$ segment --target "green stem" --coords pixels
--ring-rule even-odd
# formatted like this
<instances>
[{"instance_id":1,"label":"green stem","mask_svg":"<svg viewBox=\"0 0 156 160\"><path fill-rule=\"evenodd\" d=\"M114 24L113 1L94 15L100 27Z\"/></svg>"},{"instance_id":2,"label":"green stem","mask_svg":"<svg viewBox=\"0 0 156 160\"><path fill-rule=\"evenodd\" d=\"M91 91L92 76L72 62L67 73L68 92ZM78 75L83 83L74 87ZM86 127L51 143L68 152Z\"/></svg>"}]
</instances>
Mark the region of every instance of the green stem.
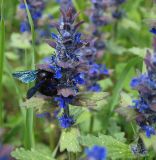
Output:
<instances>
[{"instance_id":1,"label":"green stem","mask_svg":"<svg viewBox=\"0 0 156 160\"><path fill-rule=\"evenodd\" d=\"M59 148L60 142L60 138L53 152L52 157L53 158L55 158L58 150Z\"/></svg>"},{"instance_id":2,"label":"green stem","mask_svg":"<svg viewBox=\"0 0 156 160\"><path fill-rule=\"evenodd\" d=\"M68 160L72 160L71 157L71 152L67 152L68 154Z\"/></svg>"},{"instance_id":3,"label":"green stem","mask_svg":"<svg viewBox=\"0 0 156 160\"><path fill-rule=\"evenodd\" d=\"M89 131L90 135L93 131L94 121L94 115L91 115L90 122L90 126Z\"/></svg>"},{"instance_id":4,"label":"green stem","mask_svg":"<svg viewBox=\"0 0 156 160\"><path fill-rule=\"evenodd\" d=\"M27 108L26 111L26 119L25 123L26 121L25 127L26 131L25 136L26 137L25 140L25 147L26 149L30 149L34 147L34 138L33 123L33 109L31 108Z\"/></svg>"},{"instance_id":5,"label":"green stem","mask_svg":"<svg viewBox=\"0 0 156 160\"><path fill-rule=\"evenodd\" d=\"M25 127L26 131L25 136L25 146L28 150L29 149L33 148L35 144L34 133L34 118L33 109L31 108L27 108L26 111ZM24 0L25 6L26 6L26 10L28 17L29 23L31 28L32 42L32 49L33 51L31 57L32 58L31 69L34 70L35 68L35 33L33 20L31 16L31 14L28 7L26 0Z\"/></svg>"},{"instance_id":6,"label":"green stem","mask_svg":"<svg viewBox=\"0 0 156 160\"><path fill-rule=\"evenodd\" d=\"M78 4L78 1L74 0L72 0L72 2L77 12L80 12L80 8ZM82 14L83 13L80 13L79 18L80 20L84 20L84 18Z\"/></svg>"},{"instance_id":7,"label":"green stem","mask_svg":"<svg viewBox=\"0 0 156 160\"><path fill-rule=\"evenodd\" d=\"M0 125L4 124L3 123L3 114L4 116L3 111L4 109L2 101L2 95L3 97L2 92L2 82L3 76L4 60L4 56L5 40L5 26L3 16L3 0L1 0L1 14L0 29Z\"/></svg>"}]
</instances>

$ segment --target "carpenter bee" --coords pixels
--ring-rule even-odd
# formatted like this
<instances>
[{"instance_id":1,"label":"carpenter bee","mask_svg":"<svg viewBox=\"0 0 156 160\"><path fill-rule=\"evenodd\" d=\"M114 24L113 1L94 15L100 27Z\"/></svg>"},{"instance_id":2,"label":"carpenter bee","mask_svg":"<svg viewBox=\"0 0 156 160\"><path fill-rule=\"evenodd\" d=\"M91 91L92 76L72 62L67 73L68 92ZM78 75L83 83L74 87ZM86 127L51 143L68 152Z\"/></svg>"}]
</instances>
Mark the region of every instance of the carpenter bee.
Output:
<instances>
[{"instance_id":1,"label":"carpenter bee","mask_svg":"<svg viewBox=\"0 0 156 160\"><path fill-rule=\"evenodd\" d=\"M45 70L39 69L40 70L23 71L13 73L13 77L18 79L24 83L29 83L35 81L35 85L33 87L28 90L27 95L27 99L29 99L38 91L42 94L48 96L52 96L56 94L57 92L57 79L54 78L54 76L53 72L50 72Z\"/></svg>"}]
</instances>

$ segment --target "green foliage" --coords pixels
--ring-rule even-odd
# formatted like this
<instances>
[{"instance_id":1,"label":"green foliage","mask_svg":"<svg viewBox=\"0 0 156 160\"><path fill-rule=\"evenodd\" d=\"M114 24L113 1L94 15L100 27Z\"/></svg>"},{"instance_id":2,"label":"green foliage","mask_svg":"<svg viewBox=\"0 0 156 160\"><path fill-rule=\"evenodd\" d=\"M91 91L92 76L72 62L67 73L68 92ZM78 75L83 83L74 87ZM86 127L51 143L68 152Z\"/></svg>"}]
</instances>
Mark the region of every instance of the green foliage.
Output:
<instances>
[{"instance_id":1,"label":"green foliage","mask_svg":"<svg viewBox=\"0 0 156 160\"><path fill-rule=\"evenodd\" d=\"M3 122L3 111L2 96L2 82L3 76L4 60L4 56L5 40L5 25L3 17L3 0L1 3L1 13L0 28L0 126Z\"/></svg>"},{"instance_id":2,"label":"green foliage","mask_svg":"<svg viewBox=\"0 0 156 160\"><path fill-rule=\"evenodd\" d=\"M83 146L92 147L93 145L97 145L106 147L108 151L108 157L112 158L113 159L121 159L119 158L126 159L130 159L134 158L134 156L131 152L130 146L126 144L122 143L124 142L119 141L112 137L107 135L103 135L101 134L97 137L92 135L82 136L81 136L79 140L80 140L80 142Z\"/></svg>"},{"instance_id":3,"label":"green foliage","mask_svg":"<svg viewBox=\"0 0 156 160\"><path fill-rule=\"evenodd\" d=\"M150 50L147 48L141 48L133 47L127 50L129 51L129 52L142 58L145 58L145 56L147 52L147 50Z\"/></svg>"},{"instance_id":4,"label":"green foliage","mask_svg":"<svg viewBox=\"0 0 156 160\"><path fill-rule=\"evenodd\" d=\"M121 94L121 100L120 107L116 109L116 112L120 114L122 116L128 121L130 121L135 120L136 116L137 116L135 110L132 108L130 108L130 105L132 105L132 101L131 97L127 94L123 92Z\"/></svg>"},{"instance_id":5,"label":"green foliage","mask_svg":"<svg viewBox=\"0 0 156 160\"><path fill-rule=\"evenodd\" d=\"M35 110L37 114L38 113L42 113L46 112L50 111L49 112L54 110L55 109L50 102L50 101L44 99L40 97L31 97L33 98L29 99L22 103L21 104L22 107L31 108Z\"/></svg>"},{"instance_id":6,"label":"green foliage","mask_svg":"<svg viewBox=\"0 0 156 160\"><path fill-rule=\"evenodd\" d=\"M125 133L121 131L121 127L117 124L117 119L113 118L115 119L110 119L108 126L108 130L109 134L110 135L116 139L117 140L121 141L122 142L126 142Z\"/></svg>"},{"instance_id":7,"label":"green foliage","mask_svg":"<svg viewBox=\"0 0 156 160\"><path fill-rule=\"evenodd\" d=\"M91 114L89 110L83 107L74 106L70 105L69 109L70 107L70 111L71 115L73 115L76 121L75 125L79 124L85 121L90 118Z\"/></svg>"},{"instance_id":8,"label":"green foliage","mask_svg":"<svg viewBox=\"0 0 156 160\"><path fill-rule=\"evenodd\" d=\"M25 35L27 34L23 35L22 33L22 35L18 33L12 33L11 37L10 46L15 48L24 49L30 49L31 48L30 39L30 35Z\"/></svg>"},{"instance_id":9,"label":"green foliage","mask_svg":"<svg viewBox=\"0 0 156 160\"><path fill-rule=\"evenodd\" d=\"M16 158L18 160L44 160L42 159L47 160L54 160L52 157L52 155L49 151L45 146L39 146L39 149L36 149L26 150L23 148L18 148L14 151L11 153L12 157Z\"/></svg>"},{"instance_id":10,"label":"green foliage","mask_svg":"<svg viewBox=\"0 0 156 160\"><path fill-rule=\"evenodd\" d=\"M112 97L111 98L109 102L110 111L112 112L117 104L119 99L119 93L121 92L124 82L125 79L127 75L132 68L133 67L137 64L139 64L137 63L141 60L138 58L134 58L130 60L125 67L121 74L120 76L119 74L119 78L114 88Z\"/></svg>"},{"instance_id":11,"label":"green foliage","mask_svg":"<svg viewBox=\"0 0 156 160\"><path fill-rule=\"evenodd\" d=\"M70 128L72 129L64 130L63 131L61 135L60 142L60 150L61 152L65 150L67 150L69 152L79 152L81 151L81 147L79 143L78 138L80 135L79 130L75 128Z\"/></svg>"}]
</instances>

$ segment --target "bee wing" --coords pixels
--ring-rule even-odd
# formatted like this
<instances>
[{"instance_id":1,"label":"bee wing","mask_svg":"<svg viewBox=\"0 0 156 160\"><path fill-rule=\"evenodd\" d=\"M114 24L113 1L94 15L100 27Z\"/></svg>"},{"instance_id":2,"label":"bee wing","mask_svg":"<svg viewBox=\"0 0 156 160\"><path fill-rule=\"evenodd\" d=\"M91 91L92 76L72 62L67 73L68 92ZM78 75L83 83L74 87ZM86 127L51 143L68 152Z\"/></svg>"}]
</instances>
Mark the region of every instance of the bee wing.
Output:
<instances>
[{"instance_id":1,"label":"bee wing","mask_svg":"<svg viewBox=\"0 0 156 160\"><path fill-rule=\"evenodd\" d=\"M37 70L33 70L31 71L22 71L16 72L12 74L14 78L16 78L24 83L29 83L34 81L35 79L36 81L38 71Z\"/></svg>"},{"instance_id":2,"label":"bee wing","mask_svg":"<svg viewBox=\"0 0 156 160\"><path fill-rule=\"evenodd\" d=\"M108 95L108 93L106 92L96 92L98 93L90 92L83 92L77 95L77 99L75 103L77 104L75 105L81 106L85 106L91 109L95 109L93 108L96 107L98 105L97 102L104 101L105 101L105 99Z\"/></svg>"}]
</instances>

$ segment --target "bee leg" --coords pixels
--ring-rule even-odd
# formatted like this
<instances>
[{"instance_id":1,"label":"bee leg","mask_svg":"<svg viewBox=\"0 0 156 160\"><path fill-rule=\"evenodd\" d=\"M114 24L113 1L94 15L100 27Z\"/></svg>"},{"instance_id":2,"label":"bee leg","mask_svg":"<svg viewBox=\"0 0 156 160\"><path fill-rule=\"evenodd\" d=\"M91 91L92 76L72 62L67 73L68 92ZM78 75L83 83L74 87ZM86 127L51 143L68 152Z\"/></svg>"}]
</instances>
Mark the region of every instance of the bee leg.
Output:
<instances>
[{"instance_id":1,"label":"bee leg","mask_svg":"<svg viewBox=\"0 0 156 160\"><path fill-rule=\"evenodd\" d=\"M37 92L38 88L34 87L33 87L29 89L27 93L27 99L29 99Z\"/></svg>"}]
</instances>

